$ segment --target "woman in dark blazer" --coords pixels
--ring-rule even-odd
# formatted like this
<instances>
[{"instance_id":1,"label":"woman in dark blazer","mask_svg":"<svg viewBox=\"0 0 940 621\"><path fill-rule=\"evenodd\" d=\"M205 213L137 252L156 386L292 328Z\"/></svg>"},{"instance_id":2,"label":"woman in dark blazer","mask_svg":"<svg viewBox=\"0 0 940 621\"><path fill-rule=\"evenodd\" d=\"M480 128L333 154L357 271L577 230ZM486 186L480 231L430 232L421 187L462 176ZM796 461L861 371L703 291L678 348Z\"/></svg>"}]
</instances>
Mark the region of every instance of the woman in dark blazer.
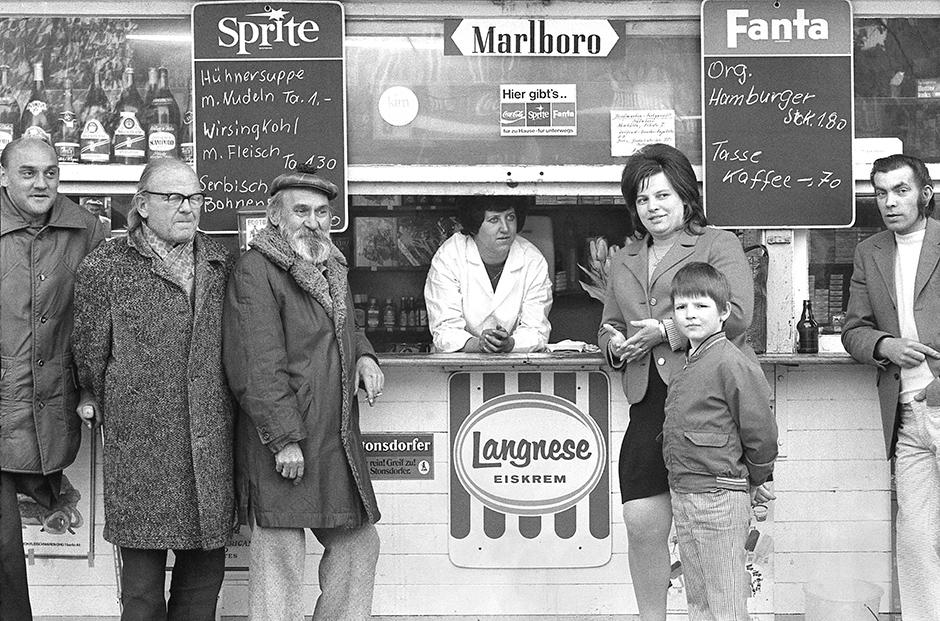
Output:
<instances>
[{"instance_id":1,"label":"woman in dark blazer","mask_svg":"<svg viewBox=\"0 0 940 621\"><path fill-rule=\"evenodd\" d=\"M665 621L670 564L667 540L673 517L659 434L662 430L666 393L671 377L682 368L687 342L680 336L671 317L670 287L673 274L686 264L694 261L710 263L727 277L732 289L731 314L725 324L727 337L741 346L753 312L753 279L741 245L733 233L708 227L695 175L687 158L675 148L662 144L649 144L629 158L623 172L621 186L634 232L613 259L598 341L612 368L622 371L622 384L630 406L628 428L620 451L619 473L624 519L628 535L629 563L641 621Z\"/></svg>"}]
</instances>

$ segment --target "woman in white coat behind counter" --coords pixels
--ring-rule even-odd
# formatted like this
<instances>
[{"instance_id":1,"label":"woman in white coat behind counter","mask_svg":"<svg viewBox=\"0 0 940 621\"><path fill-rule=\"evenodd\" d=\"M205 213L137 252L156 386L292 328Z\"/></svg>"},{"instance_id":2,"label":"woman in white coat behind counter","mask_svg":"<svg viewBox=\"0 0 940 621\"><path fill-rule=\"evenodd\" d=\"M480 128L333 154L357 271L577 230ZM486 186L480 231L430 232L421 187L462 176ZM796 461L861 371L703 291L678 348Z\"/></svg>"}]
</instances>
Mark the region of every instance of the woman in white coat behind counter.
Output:
<instances>
[{"instance_id":1,"label":"woman in white coat behind counter","mask_svg":"<svg viewBox=\"0 0 940 621\"><path fill-rule=\"evenodd\" d=\"M551 328L548 317L552 304L552 287L546 260L534 244L516 234L525 221L525 198L481 196L466 198L458 204L462 231L454 234L438 249L432 261L424 291L434 348L438 352L475 352L486 353L539 351L547 345Z\"/></svg>"}]
</instances>

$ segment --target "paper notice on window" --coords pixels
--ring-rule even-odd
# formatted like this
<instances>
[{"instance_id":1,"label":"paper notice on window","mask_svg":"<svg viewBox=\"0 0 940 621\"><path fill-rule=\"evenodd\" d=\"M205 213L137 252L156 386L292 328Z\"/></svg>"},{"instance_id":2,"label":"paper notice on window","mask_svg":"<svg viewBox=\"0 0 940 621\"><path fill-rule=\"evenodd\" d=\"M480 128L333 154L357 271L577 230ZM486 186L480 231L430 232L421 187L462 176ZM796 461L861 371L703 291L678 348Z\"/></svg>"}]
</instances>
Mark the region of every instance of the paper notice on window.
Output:
<instances>
[{"instance_id":1,"label":"paper notice on window","mask_svg":"<svg viewBox=\"0 0 940 621\"><path fill-rule=\"evenodd\" d=\"M664 143L675 147L675 110L610 110L611 128L611 156L629 156L644 145L652 143Z\"/></svg>"}]
</instances>

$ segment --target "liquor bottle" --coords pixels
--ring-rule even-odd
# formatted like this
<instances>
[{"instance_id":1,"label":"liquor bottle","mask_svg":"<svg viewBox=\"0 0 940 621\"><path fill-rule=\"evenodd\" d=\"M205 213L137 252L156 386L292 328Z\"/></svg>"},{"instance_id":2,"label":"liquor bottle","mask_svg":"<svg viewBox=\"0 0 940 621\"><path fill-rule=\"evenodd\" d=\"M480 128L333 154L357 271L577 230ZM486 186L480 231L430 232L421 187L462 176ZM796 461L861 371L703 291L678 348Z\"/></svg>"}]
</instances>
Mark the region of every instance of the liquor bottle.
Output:
<instances>
[{"instance_id":1,"label":"liquor bottle","mask_svg":"<svg viewBox=\"0 0 940 621\"><path fill-rule=\"evenodd\" d=\"M191 82L188 91L188 98L186 110L182 118L182 122L180 130L180 157L184 162L192 164L195 156L194 145L194 108L192 87Z\"/></svg>"},{"instance_id":2,"label":"liquor bottle","mask_svg":"<svg viewBox=\"0 0 940 621\"><path fill-rule=\"evenodd\" d=\"M66 78L63 99L63 106L59 113L54 139L54 145L59 163L79 163L80 149L80 139L81 133L79 119L74 107L73 84L71 78Z\"/></svg>"},{"instance_id":3,"label":"liquor bottle","mask_svg":"<svg viewBox=\"0 0 940 621\"><path fill-rule=\"evenodd\" d=\"M417 328L417 312L415 306L415 299L413 296L409 296L407 300L407 314L406 319L408 328Z\"/></svg>"},{"instance_id":4,"label":"liquor bottle","mask_svg":"<svg viewBox=\"0 0 940 621\"><path fill-rule=\"evenodd\" d=\"M119 121L121 112L132 112L137 117L138 122L142 122L142 118L145 107L143 100L134 85L134 68L127 66L123 73L123 83L121 93L115 107L114 114L116 126Z\"/></svg>"},{"instance_id":5,"label":"liquor bottle","mask_svg":"<svg viewBox=\"0 0 940 621\"><path fill-rule=\"evenodd\" d=\"M109 163L111 154L111 136L108 130L110 119L110 102L101 86L100 74L94 62L92 81L87 92L81 115L82 129L80 140L80 163Z\"/></svg>"},{"instance_id":6,"label":"liquor bottle","mask_svg":"<svg viewBox=\"0 0 940 621\"><path fill-rule=\"evenodd\" d=\"M366 311L367 307L366 296L363 294L354 294L354 309L355 325L358 330L364 330L366 326Z\"/></svg>"},{"instance_id":7,"label":"liquor bottle","mask_svg":"<svg viewBox=\"0 0 940 621\"><path fill-rule=\"evenodd\" d=\"M178 158L179 114L179 109L167 85L167 69L161 66L158 70L158 83L156 92L146 111L145 116L147 120L147 145L150 159L171 158Z\"/></svg>"},{"instance_id":8,"label":"liquor bottle","mask_svg":"<svg viewBox=\"0 0 940 621\"><path fill-rule=\"evenodd\" d=\"M158 73L157 87L153 100L164 99L168 100L168 104L171 112L171 121L178 129L181 123L181 115L179 106L169 87L168 70L164 67L159 67L157 71Z\"/></svg>"},{"instance_id":9,"label":"liquor bottle","mask_svg":"<svg viewBox=\"0 0 940 621\"><path fill-rule=\"evenodd\" d=\"M401 295L399 304L398 321L398 325L400 329L404 329L408 327L408 322L407 297Z\"/></svg>"},{"instance_id":10,"label":"liquor bottle","mask_svg":"<svg viewBox=\"0 0 940 621\"><path fill-rule=\"evenodd\" d=\"M797 353L818 353L818 325L813 316L812 304L811 300L804 300L802 314L797 326L798 336L798 342Z\"/></svg>"},{"instance_id":11,"label":"liquor bottle","mask_svg":"<svg viewBox=\"0 0 940 621\"><path fill-rule=\"evenodd\" d=\"M382 314L382 324L386 331L391 331L395 329L396 325L396 310L391 298L386 298Z\"/></svg>"},{"instance_id":12,"label":"liquor bottle","mask_svg":"<svg viewBox=\"0 0 940 621\"><path fill-rule=\"evenodd\" d=\"M52 120L51 113L48 106L45 92L42 61L33 64L33 86L21 118L21 135L26 136L36 137L51 143Z\"/></svg>"},{"instance_id":13,"label":"liquor bottle","mask_svg":"<svg viewBox=\"0 0 940 621\"><path fill-rule=\"evenodd\" d=\"M114 123L112 144L115 162L125 164L143 164L146 160L146 143L147 135L140 122L143 110L143 102L134 85L134 69L128 66L123 73L124 80L121 95L115 107L116 122Z\"/></svg>"},{"instance_id":14,"label":"liquor bottle","mask_svg":"<svg viewBox=\"0 0 940 621\"><path fill-rule=\"evenodd\" d=\"M424 298L419 298L417 301L417 323L418 327L423 328L429 327L427 311Z\"/></svg>"},{"instance_id":15,"label":"liquor bottle","mask_svg":"<svg viewBox=\"0 0 940 621\"><path fill-rule=\"evenodd\" d=\"M9 85L9 74L10 68L7 64L0 67L0 152L5 146L19 135L20 109L17 101Z\"/></svg>"},{"instance_id":16,"label":"liquor bottle","mask_svg":"<svg viewBox=\"0 0 940 621\"><path fill-rule=\"evenodd\" d=\"M417 300L417 323L420 328L427 328L429 325L428 315L425 301L423 297Z\"/></svg>"},{"instance_id":17,"label":"liquor bottle","mask_svg":"<svg viewBox=\"0 0 940 621\"><path fill-rule=\"evenodd\" d=\"M158 73L157 68L151 66L148 70L148 81L144 96L144 109L148 108L156 93L158 80ZM145 120L141 119L145 124Z\"/></svg>"},{"instance_id":18,"label":"liquor bottle","mask_svg":"<svg viewBox=\"0 0 940 621\"><path fill-rule=\"evenodd\" d=\"M366 315L367 316L366 323L367 328L371 330L377 329L380 325L381 315L376 298L370 297Z\"/></svg>"}]
</instances>

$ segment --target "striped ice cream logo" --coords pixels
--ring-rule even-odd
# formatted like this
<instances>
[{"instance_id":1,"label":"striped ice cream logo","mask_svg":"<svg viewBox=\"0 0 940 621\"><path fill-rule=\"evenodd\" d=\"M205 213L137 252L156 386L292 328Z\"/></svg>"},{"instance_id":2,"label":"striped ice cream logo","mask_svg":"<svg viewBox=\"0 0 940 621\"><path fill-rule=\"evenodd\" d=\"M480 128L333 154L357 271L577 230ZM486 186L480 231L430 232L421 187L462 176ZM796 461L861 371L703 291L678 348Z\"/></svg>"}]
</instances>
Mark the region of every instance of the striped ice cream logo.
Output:
<instances>
[{"instance_id":1,"label":"striped ice cream logo","mask_svg":"<svg viewBox=\"0 0 940 621\"><path fill-rule=\"evenodd\" d=\"M449 391L451 459L449 555L455 565L469 567L597 567L609 561L611 548L610 525L610 478L607 442L609 435L609 383L605 373L584 371L546 373L456 373L451 376ZM504 441L516 442L509 451ZM529 442L523 451L518 444Z\"/></svg>"}]
</instances>

